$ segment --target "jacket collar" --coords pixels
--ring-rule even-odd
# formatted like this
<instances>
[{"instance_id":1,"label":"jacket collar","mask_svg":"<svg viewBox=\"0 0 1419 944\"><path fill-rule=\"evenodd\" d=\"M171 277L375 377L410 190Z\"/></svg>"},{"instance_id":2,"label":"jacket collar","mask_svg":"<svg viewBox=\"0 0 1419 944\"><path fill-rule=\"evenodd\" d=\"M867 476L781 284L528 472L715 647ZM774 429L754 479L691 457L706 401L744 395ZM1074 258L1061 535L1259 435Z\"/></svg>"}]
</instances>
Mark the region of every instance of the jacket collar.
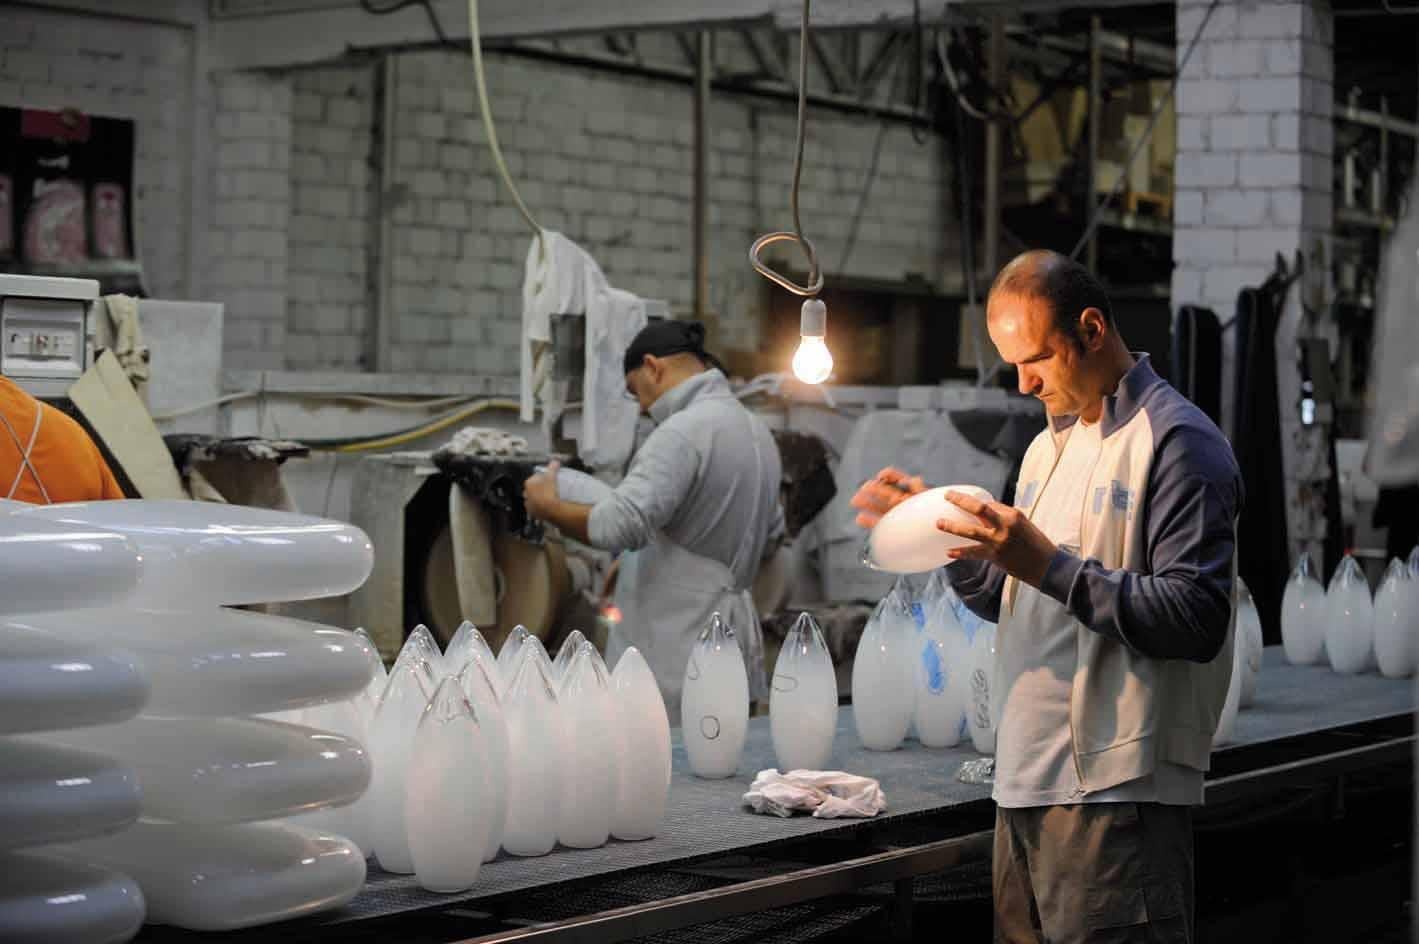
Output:
<instances>
[{"instance_id":1,"label":"jacket collar","mask_svg":"<svg viewBox=\"0 0 1419 944\"><path fill-rule=\"evenodd\" d=\"M1144 352L1131 352L1136 363L1120 380L1113 393L1104 397L1100 433L1105 439L1133 418L1141 408L1143 399L1154 386L1163 382L1151 366L1150 355ZM1075 415L1050 417L1050 426L1056 442L1079 418Z\"/></svg>"},{"instance_id":2,"label":"jacket collar","mask_svg":"<svg viewBox=\"0 0 1419 944\"><path fill-rule=\"evenodd\" d=\"M651 406L648 411L651 418L657 424L663 423L671 416L683 410L700 398L732 395L727 378L720 370L711 368L684 380L663 394Z\"/></svg>"}]
</instances>

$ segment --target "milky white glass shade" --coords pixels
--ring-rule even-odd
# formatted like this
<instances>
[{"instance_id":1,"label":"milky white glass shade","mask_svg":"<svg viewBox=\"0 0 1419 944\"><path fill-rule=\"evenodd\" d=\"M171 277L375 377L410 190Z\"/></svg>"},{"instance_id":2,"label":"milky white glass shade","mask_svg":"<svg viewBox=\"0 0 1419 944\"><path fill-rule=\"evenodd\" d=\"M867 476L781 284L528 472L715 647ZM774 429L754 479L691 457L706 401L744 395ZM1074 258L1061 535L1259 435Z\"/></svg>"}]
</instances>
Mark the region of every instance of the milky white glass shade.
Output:
<instances>
[{"instance_id":1,"label":"milky white glass shade","mask_svg":"<svg viewBox=\"0 0 1419 944\"><path fill-rule=\"evenodd\" d=\"M543 662L535 658L518 658L518 670L509 683L503 705L508 732L507 810L502 846L510 855L539 856L551 851L557 840L565 769L562 760L564 749L563 723L557 698Z\"/></svg>"},{"instance_id":2,"label":"milky white glass shade","mask_svg":"<svg viewBox=\"0 0 1419 944\"><path fill-rule=\"evenodd\" d=\"M776 757L780 771L824 769L830 759L837 720L837 685L830 654L816 622L809 614L803 612L787 635L777 658L770 693L770 729Z\"/></svg>"},{"instance_id":3,"label":"milky white glass shade","mask_svg":"<svg viewBox=\"0 0 1419 944\"><path fill-rule=\"evenodd\" d=\"M370 831L374 854L385 871L408 874L414 872L405 819L405 792L407 772L418 722L432 695L434 686L426 663L418 659L410 659L395 667L374 719L368 743L372 759L373 775L369 789L372 795L373 821Z\"/></svg>"},{"instance_id":4,"label":"milky white glass shade","mask_svg":"<svg viewBox=\"0 0 1419 944\"><path fill-rule=\"evenodd\" d=\"M489 794L488 807L490 813L488 839L483 854L483 862L495 859L501 845L506 820L509 755L508 730L496 679L496 663L475 655L467 663L457 678L477 714L484 739Z\"/></svg>"},{"instance_id":5,"label":"milky white glass shade","mask_svg":"<svg viewBox=\"0 0 1419 944\"><path fill-rule=\"evenodd\" d=\"M1281 613L1281 623L1283 647L1288 662L1297 665L1315 664L1325 659L1326 594L1324 588L1312 573L1309 556L1303 552L1284 589Z\"/></svg>"},{"instance_id":6,"label":"milky white glass shade","mask_svg":"<svg viewBox=\"0 0 1419 944\"><path fill-rule=\"evenodd\" d=\"M1341 674L1354 674L1366 671L1373 663L1374 607L1368 582L1353 557L1346 555L1332 577L1326 591L1325 649L1332 667Z\"/></svg>"},{"instance_id":7,"label":"milky white glass shade","mask_svg":"<svg viewBox=\"0 0 1419 944\"><path fill-rule=\"evenodd\" d=\"M569 848L594 848L604 844L609 836L612 816L616 808L620 762L620 739L616 726L616 715L604 666L590 643L583 641L568 666L558 693L564 739L563 782L558 841Z\"/></svg>"},{"instance_id":8,"label":"milky white glass shade","mask_svg":"<svg viewBox=\"0 0 1419 944\"><path fill-rule=\"evenodd\" d=\"M135 936L143 924L146 911L144 897L136 881L126 875L61 856L31 853L4 853L0 855L0 928L0 937L9 944L55 944L59 942L83 942L87 944L117 944Z\"/></svg>"},{"instance_id":9,"label":"milky white glass shade","mask_svg":"<svg viewBox=\"0 0 1419 944\"><path fill-rule=\"evenodd\" d=\"M130 539L142 556L142 575L133 598L167 606L190 604L232 605L313 599L349 593L359 587L369 575L373 561L373 547L361 529L338 521L253 507L178 500L129 500L37 506L0 518L0 526L24 519L116 532Z\"/></svg>"},{"instance_id":10,"label":"milky white glass shade","mask_svg":"<svg viewBox=\"0 0 1419 944\"><path fill-rule=\"evenodd\" d=\"M584 634L579 630L572 630L562 643L552 664L552 679L558 683L564 677L566 670L573 658L579 650L581 643L586 641Z\"/></svg>"},{"instance_id":11,"label":"milky white glass shade","mask_svg":"<svg viewBox=\"0 0 1419 944\"><path fill-rule=\"evenodd\" d=\"M143 817L149 819L200 825L231 824L286 816L332 804L351 803L367 789L372 771L361 744L331 733L273 721L244 718L162 718L143 716L126 723L40 735L45 740L82 749L109 753L134 767L141 785Z\"/></svg>"},{"instance_id":12,"label":"milky white glass shade","mask_svg":"<svg viewBox=\"0 0 1419 944\"><path fill-rule=\"evenodd\" d=\"M350 803L330 806L290 818L293 825L333 833L349 839L368 857L373 853L371 826L374 815L373 792L367 787L356 800ZM299 725L320 731L336 734L358 744L367 746L372 716L365 713L362 694L353 698L305 708L300 713ZM366 759L372 764L371 754L366 746Z\"/></svg>"},{"instance_id":13,"label":"milky white glass shade","mask_svg":"<svg viewBox=\"0 0 1419 944\"><path fill-rule=\"evenodd\" d=\"M1238 577L1238 603L1236 617L1236 631L1238 643L1242 650L1241 669L1241 685L1239 707L1246 708L1254 701L1257 679L1261 669L1264 644L1260 618L1253 599L1244 582Z\"/></svg>"},{"instance_id":14,"label":"milky white glass shade","mask_svg":"<svg viewBox=\"0 0 1419 944\"><path fill-rule=\"evenodd\" d=\"M135 821L141 811L137 776L129 766L103 754L69 748L24 738L0 739L0 850L69 840L113 832Z\"/></svg>"},{"instance_id":15,"label":"milky white glass shade","mask_svg":"<svg viewBox=\"0 0 1419 944\"><path fill-rule=\"evenodd\" d=\"M137 657L120 649L71 642L37 630L13 625L0 624L0 734L62 729L124 720L137 714L149 696L149 681Z\"/></svg>"},{"instance_id":16,"label":"milky white glass shade","mask_svg":"<svg viewBox=\"0 0 1419 944\"><path fill-rule=\"evenodd\" d=\"M345 838L283 824L260 823L220 827L139 822L116 835L55 847L63 853L122 872L137 880L148 906L148 921L197 931L222 931L267 924L337 907L350 901L365 883L365 862L359 850Z\"/></svg>"},{"instance_id":17,"label":"milky white glass shade","mask_svg":"<svg viewBox=\"0 0 1419 944\"><path fill-rule=\"evenodd\" d=\"M969 685L968 721L974 749L983 754L993 755L995 751L996 735L996 722L993 686L995 679L995 647L996 625L987 623L978 628L971 642L968 658L970 667Z\"/></svg>"},{"instance_id":18,"label":"milky white glass shade","mask_svg":"<svg viewBox=\"0 0 1419 944\"><path fill-rule=\"evenodd\" d=\"M10 620L11 625L36 628L73 642L120 646L140 659L152 687L145 713L172 716L226 716L282 711L359 694L368 682L372 654L369 642L356 634L300 620L214 607L198 611L135 610L114 608L36 614Z\"/></svg>"},{"instance_id":19,"label":"milky white glass shade","mask_svg":"<svg viewBox=\"0 0 1419 944\"><path fill-rule=\"evenodd\" d=\"M1232 672L1227 691L1212 742L1214 748L1230 743L1234 738L1234 730L1237 716L1241 706L1242 676L1244 672L1245 654L1243 650L1244 644L1235 625L1229 640L1231 646Z\"/></svg>"},{"instance_id":20,"label":"milky white glass shade","mask_svg":"<svg viewBox=\"0 0 1419 944\"><path fill-rule=\"evenodd\" d=\"M476 655L484 660L485 664L490 665L495 664L495 656L480 631L470 621L463 621L457 630L444 651L443 658L450 675L456 675L462 671L470 659Z\"/></svg>"},{"instance_id":21,"label":"milky white glass shade","mask_svg":"<svg viewBox=\"0 0 1419 944\"><path fill-rule=\"evenodd\" d=\"M654 837L662 826L671 776L671 743L667 711L652 671L636 647L628 647L621 655L611 676L614 704L617 714L616 726L621 742L617 803L611 826L611 834L621 840L640 840Z\"/></svg>"},{"instance_id":22,"label":"milky white glass shade","mask_svg":"<svg viewBox=\"0 0 1419 944\"><path fill-rule=\"evenodd\" d=\"M914 679L914 725L919 743L928 748L954 747L967 732L967 708L969 703L971 670L971 648L964 631L948 602L941 598L927 611L925 624L915 640Z\"/></svg>"},{"instance_id":23,"label":"milky white glass shade","mask_svg":"<svg viewBox=\"0 0 1419 944\"><path fill-rule=\"evenodd\" d=\"M749 696L746 668L738 640L717 612L705 631L692 648L682 686L681 699L682 737L691 771L698 777L713 779L730 777L736 773L747 731Z\"/></svg>"},{"instance_id":24,"label":"milky white glass shade","mask_svg":"<svg viewBox=\"0 0 1419 944\"><path fill-rule=\"evenodd\" d=\"M517 669L517 658L523 646L528 639L532 638L531 633L519 623L505 638L497 655L497 663L502 682L503 691L506 689Z\"/></svg>"},{"instance_id":25,"label":"milky white glass shade","mask_svg":"<svg viewBox=\"0 0 1419 944\"><path fill-rule=\"evenodd\" d=\"M852 708L855 726L864 748L881 751L895 750L906 736L915 708L913 658L918 636L911 614L893 592L879 603L865 629L854 656L851 680Z\"/></svg>"},{"instance_id":26,"label":"milky white glass shade","mask_svg":"<svg viewBox=\"0 0 1419 944\"><path fill-rule=\"evenodd\" d=\"M1390 562L1374 601L1374 642L1376 661L1382 675L1391 678L1403 678L1414 674L1416 664L1416 644L1419 644L1419 582L1410 576L1406 565L1396 558Z\"/></svg>"},{"instance_id":27,"label":"milky white glass shade","mask_svg":"<svg viewBox=\"0 0 1419 944\"><path fill-rule=\"evenodd\" d=\"M484 739L473 707L456 678L447 678L439 685L418 724L407 778L405 819L416 878L421 886L430 891L448 893L468 889L478 876L487 843L491 816L488 758Z\"/></svg>"},{"instance_id":28,"label":"milky white glass shade","mask_svg":"<svg viewBox=\"0 0 1419 944\"><path fill-rule=\"evenodd\" d=\"M874 569L896 573L920 573L936 569L951 562L948 551L977 543L937 529L937 522L943 519L963 524L978 525L981 521L944 498L947 491L956 491L986 502L994 501L989 492L976 486L954 485L929 489L903 501L884 515L868 535L863 552L863 563Z\"/></svg>"}]
</instances>

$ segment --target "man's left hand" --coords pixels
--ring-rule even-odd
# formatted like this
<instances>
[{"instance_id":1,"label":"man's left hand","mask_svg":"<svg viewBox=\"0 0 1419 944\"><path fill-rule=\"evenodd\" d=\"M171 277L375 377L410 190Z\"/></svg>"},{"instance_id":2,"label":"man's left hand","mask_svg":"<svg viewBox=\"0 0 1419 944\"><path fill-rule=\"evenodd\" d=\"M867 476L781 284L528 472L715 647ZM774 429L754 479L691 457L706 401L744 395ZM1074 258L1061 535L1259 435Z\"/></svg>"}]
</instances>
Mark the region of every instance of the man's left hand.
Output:
<instances>
[{"instance_id":1,"label":"man's left hand","mask_svg":"<svg viewBox=\"0 0 1419 944\"><path fill-rule=\"evenodd\" d=\"M1019 580L1038 588L1057 550L1056 545L1017 508L996 501L984 502L967 494L951 491L946 493L945 499L978 518L980 523L962 523L945 518L938 520L937 527L941 531L978 542L949 552L951 559L984 560L995 564Z\"/></svg>"},{"instance_id":2,"label":"man's left hand","mask_svg":"<svg viewBox=\"0 0 1419 944\"><path fill-rule=\"evenodd\" d=\"M554 460L542 471L524 481L523 498L528 514L534 518L544 520L548 518L559 501L557 486L557 474L560 467L559 461Z\"/></svg>"}]
</instances>

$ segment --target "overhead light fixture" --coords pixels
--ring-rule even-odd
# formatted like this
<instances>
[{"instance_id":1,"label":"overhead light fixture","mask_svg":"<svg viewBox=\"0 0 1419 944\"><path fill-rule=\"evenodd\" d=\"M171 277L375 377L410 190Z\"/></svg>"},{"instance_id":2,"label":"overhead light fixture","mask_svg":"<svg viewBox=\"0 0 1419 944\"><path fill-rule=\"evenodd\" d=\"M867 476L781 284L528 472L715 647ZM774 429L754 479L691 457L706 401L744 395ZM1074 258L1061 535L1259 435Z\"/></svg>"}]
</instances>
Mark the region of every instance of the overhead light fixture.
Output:
<instances>
[{"instance_id":1,"label":"overhead light fixture","mask_svg":"<svg viewBox=\"0 0 1419 944\"><path fill-rule=\"evenodd\" d=\"M804 301L801 311L800 330L801 339L792 361L793 374L802 382L817 385L828 379L832 372L834 361L825 341L826 329L826 305L818 298L809 298Z\"/></svg>"}]
</instances>

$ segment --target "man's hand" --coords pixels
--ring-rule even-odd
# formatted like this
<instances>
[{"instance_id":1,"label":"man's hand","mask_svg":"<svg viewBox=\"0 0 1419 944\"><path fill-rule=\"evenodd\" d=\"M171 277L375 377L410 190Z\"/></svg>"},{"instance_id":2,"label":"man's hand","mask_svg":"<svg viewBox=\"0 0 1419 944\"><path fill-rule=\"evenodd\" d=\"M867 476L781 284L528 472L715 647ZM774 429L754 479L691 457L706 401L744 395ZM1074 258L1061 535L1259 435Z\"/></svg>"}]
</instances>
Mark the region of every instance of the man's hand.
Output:
<instances>
[{"instance_id":1,"label":"man's hand","mask_svg":"<svg viewBox=\"0 0 1419 944\"><path fill-rule=\"evenodd\" d=\"M944 532L979 542L974 545L953 549L948 554L953 559L970 559L990 561L1026 584L1038 588L1057 550L1056 546L1017 508L994 501L988 503L961 492L947 491L945 499L980 519L980 524L964 523L944 518L937 521L937 528Z\"/></svg>"},{"instance_id":2,"label":"man's hand","mask_svg":"<svg viewBox=\"0 0 1419 944\"><path fill-rule=\"evenodd\" d=\"M914 495L926 490L926 486L920 477L909 476L905 473L890 467L883 470L862 485L851 500L851 506L859 510L856 520L857 526L867 529L873 528L885 514L898 504Z\"/></svg>"},{"instance_id":3,"label":"man's hand","mask_svg":"<svg viewBox=\"0 0 1419 944\"><path fill-rule=\"evenodd\" d=\"M551 516L559 501L557 486L557 474L560 467L559 461L553 460L545 470L534 475L525 480L523 492L524 503L530 516L540 520L546 520Z\"/></svg>"}]
</instances>

